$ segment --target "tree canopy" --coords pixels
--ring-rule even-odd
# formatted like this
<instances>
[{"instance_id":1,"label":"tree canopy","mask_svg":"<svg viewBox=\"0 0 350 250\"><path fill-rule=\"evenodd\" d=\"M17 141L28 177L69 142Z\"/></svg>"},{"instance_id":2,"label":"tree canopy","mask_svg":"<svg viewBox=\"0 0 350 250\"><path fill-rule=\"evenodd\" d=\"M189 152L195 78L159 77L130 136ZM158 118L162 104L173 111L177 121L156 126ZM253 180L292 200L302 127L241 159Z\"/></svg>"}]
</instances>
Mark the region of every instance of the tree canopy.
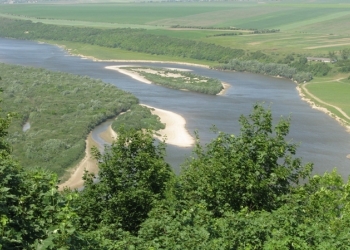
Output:
<instances>
[{"instance_id":1,"label":"tree canopy","mask_svg":"<svg viewBox=\"0 0 350 250\"><path fill-rule=\"evenodd\" d=\"M4 143L0 151L0 249L187 249L349 249L350 218L349 181L345 182L335 170L322 176L309 176L313 164L302 165L301 159L295 157L296 145L286 140L289 129L289 119L283 118L274 124L271 111L256 103L250 116L240 116L241 132L238 136L220 132L208 145L200 145L199 137L193 156L186 161L183 172L176 176L164 160L164 143L154 141L151 131L135 130L120 131L117 139L104 155L95 151L100 170L97 177L86 172L84 188L80 190L66 190L58 192L56 175L40 169L25 169L12 159L10 147ZM0 118L0 139L5 135L11 117Z\"/></svg>"}]
</instances>

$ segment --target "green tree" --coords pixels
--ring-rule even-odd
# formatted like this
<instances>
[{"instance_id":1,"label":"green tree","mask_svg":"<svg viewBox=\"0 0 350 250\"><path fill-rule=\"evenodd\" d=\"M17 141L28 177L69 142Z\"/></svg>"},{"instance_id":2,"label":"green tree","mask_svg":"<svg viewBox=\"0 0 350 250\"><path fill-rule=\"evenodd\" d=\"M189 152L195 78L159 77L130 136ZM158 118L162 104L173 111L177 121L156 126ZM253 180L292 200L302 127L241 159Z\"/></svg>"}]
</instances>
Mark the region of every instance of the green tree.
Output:
<instances>
[{"instance_id":1,"label":"green tree","mask_svg":"<svg viewBox=\"0 0 350 250\"><path fill-rule=\"evenodd\" d=\"M290 120L282 118L273 128L271 111L265 109L261 104L255 104L250 117L240 116L241 134L236 136L220 132L217 138L204 147L200 145L198 140L194 151L195 157L187 162L184 170L179 179L179 184L181 188L180 197L187 199L199 201L204 200L217 217L225 211L232 209L236 211L246 207L250 210L259 210L263 209L269 211L280 206L283 195L288 194L295 184L298 184L299 180L308 176L312 168L312 164L302 165L300 158L295 158L296 144L288 142L285 138L289 132Z\"/></svg>"},{"instance_id":2,"label":"green tree","mask_svg":"<svg viewBox=\"0 0 350 250\"><path fill-rule=\"evenodd\" d=\"M139 225L147 218L147 214L152 208L154 201L162 199L164 195L166 184L173 174L170 169L170 167L164 160L165 149L164 143L154 144L154 140L150 131L133 131L129 130L120 132L117 139L112 145L110 149L102 155L98 153L96 155L99 161L98 183L94 183L95 176L91 174L86 174L84 188L77 203L81 220L81 228L88 230L94 230L99 226L103 226L119 228L134 233L139 229Z\"/></svg>"}]
</instances>

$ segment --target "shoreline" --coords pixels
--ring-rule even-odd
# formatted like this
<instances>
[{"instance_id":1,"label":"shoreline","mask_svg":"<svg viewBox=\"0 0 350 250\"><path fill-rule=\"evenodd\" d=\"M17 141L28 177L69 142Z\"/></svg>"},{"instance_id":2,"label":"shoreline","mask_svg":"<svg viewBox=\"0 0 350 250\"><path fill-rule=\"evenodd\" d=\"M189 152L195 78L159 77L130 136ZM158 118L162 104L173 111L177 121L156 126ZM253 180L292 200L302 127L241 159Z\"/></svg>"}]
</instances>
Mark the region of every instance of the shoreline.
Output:
<instances>
[{"instance_id":1,"label":"shoreline","mask_svg":"<svg viewBox=\"0 0 350 250\"><path fill-rule=\"evenodd\" d=\"M325 107L318 106L313 100L307 97L306 96L303 92L302 87L301 88L298 84L296 88L301 99L302 100L308 103L312 109L315 109L324 113L328 115L332 118L336 120L339 124L345 128L346 132L350 133L350 126L348 122L336 115L330 111ZM350 154L346 157L350 159Z\"/></svg>"},{"instance_id":2,"label":"shoreline","mask_svg":"<svg viewBox=\"0 0 350 250\"><path fill-rule=\"evenodd\" d=\"M225 82L221 82L223 86L223 89L217 94L215 95L221 96L225 94L228 90L228 89L232 87L233 86Z\"/></svg>"},{"instance_id":3,"label":"shoreline","mask_svg":"<svg viewBox=\"0 0 350 250\"><path fill-rule=\"evenodd\" d=\"M147 60L136 60L116 59L108 59L102 60L104 59L99 59L93 56L88 56L80 54L76 54L71 51L71 49L67 49L65 45L56 44L52 44L67 51L69 55L73 56L77 56L82 58L83 59L90 59L97 62L114 62L139 63L137 62L146 63L157 63L168 64L166 63L175 64L184 65L200 67L205 68L210 68L210 66L203 64L190 63L186 62L171 61L167 61ZM42 41L37 41L40 42ZM45 43L47 42L42 42Z\"/></svg>"},{"instance_id":4,"label":"shoreline","mask_svg":"<svg viewBox=\"0 0 350 250\"><path fill-rule=\"evenodd\" d=\"M154 137L160 140L166 139L166 143L180 147L189 147L193 146L195 141L194 139L185 128L186 120L181 116L173 112L148 106L149 105L139 104L145 106L151 109L152 114L157 114L160 118L161 122L166 124L166 128L162 130L157 131L158 135L154 135ZM58 185L58 188L61 192L65 188L75 189L84 186L84 181L82 178L86 169L89 172L96 174L98 173L98 164L96 160L92 158L91 151L92 146L98 146L97 142L93 140L92 136L92 132L90 132L86 140L85 156L76 166L66 171L69 173L70 171L69 177L66 181ZM106 142L111 143L117 139L117 134L112 128L110 124L107 129L99 134L99 137L103 139Z\"/></svg>"},{"instance_id":5,"label":"shoreline","mask_svg":"<svg viewBox=\"0 0 350 250\"><path fill-rule=\"evenodd\" d=\"M152 107L152 106L141 104L140 105L150 108L152 113L160 117L160 121L165 124L165 129L159 130L155 132L160 135L153 135L162 142L164 138L166 143L180 147L190 147L194 145L195 141L193 137L189 133L185 127L187 121L180 115L170 111Z\"/></svg>"},{"instance_id":6,"label":"shoreline","mask_svg":"<svg viewBox=\"0 0 350 250\"><path fill-rule=\"evenodd\" d=\"M121 69L121 67L135 67L135 65L119 65L117 66L108 66L104 68L108 69L118 71L118 72L128 76L134 79L147 84L152 84L152 82L148 80L139 74L135 72L124 69Z\"/></svg>"},{"instance_id":7,"label":"shoreline","mask_svg":"<svg viewBox=\"0 0 350 250\"><path fill-rule=\"evenodd\" d=\"M97 143L93 140L92 135L91 137L92 132L90 132L86 140L85 157L74 167L67 171L70 172L69 178L64 182L58 185L58 190L61 191L65 189L65 188L76 189L82 187L84 183L84 181L82 178L86 169L88 171L91 173L97 174L98 170L98 165L96 160L92 158L91 151L92 147L97 145Z\"/></svg>"}]
</instances>

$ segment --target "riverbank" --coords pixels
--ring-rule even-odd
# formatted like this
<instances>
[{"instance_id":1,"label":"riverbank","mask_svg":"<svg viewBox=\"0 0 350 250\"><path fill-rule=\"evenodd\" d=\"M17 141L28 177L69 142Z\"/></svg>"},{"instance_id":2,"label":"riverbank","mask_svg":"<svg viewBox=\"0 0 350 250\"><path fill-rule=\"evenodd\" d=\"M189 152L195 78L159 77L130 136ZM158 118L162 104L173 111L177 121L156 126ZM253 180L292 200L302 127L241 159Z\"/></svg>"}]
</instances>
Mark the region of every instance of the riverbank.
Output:
<instances>
[{"instance_id":1,"label":"riverbank","mask_svg":"<svg viewBox=\"0 0 350 250\"><path fill-rule=\"evenodd\" d=\"M186 120L181 116L173 112L152 107L151 106L143 105L151 109L152 113L159 116L162 123L165 123L165 129L158 131L155 137L160 140L166 139L166 143L180 147L191 147L194 143L194 139L185 128ZM94 146L98 148L100 145L93 139L91 131L86 140L86 144L85 155L84 159L80 161L80 163L70 171L69 175L70 175L69 179L63 183L59 185L59 190L63 190L65 188L75 189L83 186L84 182L82 178L86 169L90 173L98 174L98 164L96 160L92 158L91 149ZM109 125L106 130L97 135L106 142L111 144L117 138L117 134L111 127L111 125Z\"/></svg>"},{"instance_id":2,"label":"riverbank","mask_svg":"<svg viewBox=\"0 0 350 250\"><path fill-rule=\"evenodd\" d=\"M193 137L189 133L185 127L187 121L183 117L173 112L165 110L152 107L147 105L142 105L151 109L152 114L158 115L161 122L166 124L165 129L160 130L155 133L160 134L155 136L157 139L162 140L165 138L167 144L174 145L180 147L189 147L193 146L195 141Z\"/></svg>"},{"instance_id":3,"label":"riverbank","mask_svg":"<svg viewBox=\"0 0 350 250\"><path fill-rule=\"evenodd\" d=\"M346 117L350 119L345 112L344 112L338 107L328 103L324 102L307 91L306 86L301 87L300 84L299 86L298 84L296 88L301 99L302 100L308 103L311 107L311 108L316 109L328 115L334 119L341 125L345 128L348 133L350 133L350 127L349 122L348 122L336 115L325 107L320 106L316 104L314 100L315 100L319 102L332 107L336 109ZM305 96L307 95L312 96L313 100ZM305 95L304 91L305 92L307 93Z\"/></svg>"},{"instance_id":4,"label":"riverbank","mask_svg":"<svg viewBox=\"0 0 350 250\"><path fill-rule=\"evenodd\" d=\"M91 173L97 174L98 170L98 167L97 160L93 159L91 152L91 148L94 146L98 146L96 141L94 141L92 137L91 131L86 140L86 143L85 156L79 163L79 164L70 171L70 178L58 186L61 191L65 188L75 189L78 188L82 187L84 183L83 177L85 170Z\"/></svg>"}]
</instances>

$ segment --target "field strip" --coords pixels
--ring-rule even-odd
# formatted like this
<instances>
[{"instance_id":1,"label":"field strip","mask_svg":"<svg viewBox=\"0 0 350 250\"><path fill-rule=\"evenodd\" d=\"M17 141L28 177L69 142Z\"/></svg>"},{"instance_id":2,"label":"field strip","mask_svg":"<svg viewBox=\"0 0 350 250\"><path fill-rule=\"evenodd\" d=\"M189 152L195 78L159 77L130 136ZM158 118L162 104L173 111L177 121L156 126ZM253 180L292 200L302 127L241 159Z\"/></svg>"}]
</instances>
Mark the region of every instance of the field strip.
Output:
<instances>
[{"instance_id":1,"label":"field strip","mask_svg":"<svg viewBox=\"0 0 350 250\"><path fill-rule=\"evenodd\" d=\"M334 47L348 45L350 45L350 43L344 43L340 44L335 44L325 45L315 46L303 48L306 49L315 49L319 48Z\"/></svg>"},{"instance_id":2,"label":"field strip","mask_svg":"<svg viewBox=\"0 0 350 250\"><path fill-rule=\"evenodd\" d=\"M76 20L54 19L47 19L43 18L41 19L33 17L29 17L17 15L13 15L0 13L0 17L8 18L10 19L25 20L29 20L33 22L34 23L40 23L56 25L74 26L81 27L103 28L109 29L120 28L132 28L155 29L159 29L158 27L149 25L133 24L110 23L106 22L102 22L82 21Z\"/></svg>"},{"instance_id":3,"label":"field strip","mask_svg":"<svg viewBox=\"0 0 350 250\"><path fill-rule=\"evenodd\" d=\"M350 117L340 108L336 106L326 102L315 96L309 92L306 88L306 86L310 84L311 83L307 83L303 85L301 85L302 90L308 95L315 100L320 103L326 105L335 109L338 111L345 117L349 120L350 120ZM342 79L336 79L338 80L334 80L334 81L338 81Z\"/></svg>"},{"instance_id":4,"label":"field strip","mask_svg":"<svg viewBox=\"0 0 350 250\"><path fill-rule=\"evenodd\" d=\"M334 19L345 16L350 14L350 12L348 11L342 11L344 12L340 12L332 14L326 15L319 17L307 20L296 22L290 24L274 27L281 30L289 30L301 27L302 26L313 24L317 23Z\"/></svg>"}]
</instances>

